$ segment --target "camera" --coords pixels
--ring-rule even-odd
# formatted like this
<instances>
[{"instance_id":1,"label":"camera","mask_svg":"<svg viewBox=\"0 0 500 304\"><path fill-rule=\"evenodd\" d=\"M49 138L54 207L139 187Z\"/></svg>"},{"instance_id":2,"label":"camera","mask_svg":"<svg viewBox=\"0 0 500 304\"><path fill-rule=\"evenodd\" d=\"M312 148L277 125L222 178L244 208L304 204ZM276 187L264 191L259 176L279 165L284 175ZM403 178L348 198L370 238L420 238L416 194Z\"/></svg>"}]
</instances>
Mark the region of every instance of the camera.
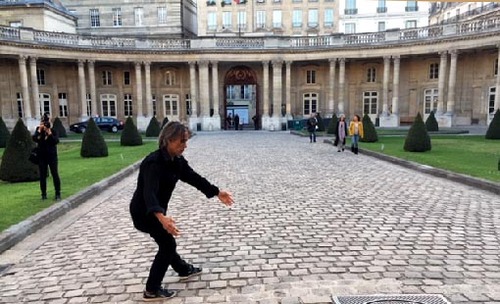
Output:
<instances>
[{"instance_id":1,"label":"camera","mask_svg":"<svg viewBox=\"0 0 500 304\"><path fill-rule=\"evenodd\" d=\"M51 128L50 119L48 115L49 114L44 114L42 118L42 122L44 127L47 128Z\"/></svg>"}]
</instances>

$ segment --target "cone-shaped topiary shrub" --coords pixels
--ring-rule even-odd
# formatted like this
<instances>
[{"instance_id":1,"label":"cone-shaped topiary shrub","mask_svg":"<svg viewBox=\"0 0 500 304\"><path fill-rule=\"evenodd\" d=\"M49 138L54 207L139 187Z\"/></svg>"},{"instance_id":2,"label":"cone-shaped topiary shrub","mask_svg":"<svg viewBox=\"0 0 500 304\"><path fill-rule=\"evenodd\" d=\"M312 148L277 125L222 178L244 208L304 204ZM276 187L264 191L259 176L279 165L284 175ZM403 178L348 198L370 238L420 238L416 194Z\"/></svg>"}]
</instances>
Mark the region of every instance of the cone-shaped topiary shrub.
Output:
<instances>
[{"instance_id":1,"label":"cone-shaped topiary shrub","mask_svg":"<svg viewBox=\"0 0 500 304\"><path fill-rule=\"evenodd\" d=\"M65 128L62 123L62 121L58 118L60 117L56 117L54 120L53 125L53 129L56 130L57 133L60 138L63 137L67 137L67 133Z\"/></svg>"},{"instance_id":2,"label":"cone-shaped topiary shrub","mask_svg":"<svg viewBox=\"0 0 500 304\"><path fill-rule=\"evenodd\" d=\"M169 121L168 117L166 116L163 120L161 125L161 129L163 129L163 128Z\"/></svg>"},{"instance_id":3,"label":"cone-shaped topiary shrub","mask_svg":"<svg viewBox=\"0 0 500 304\"><path fill-rule=\"evenodd\" d=\"M35 181L39 179L39 175L38 166L29 161L29 156L32 150L37 144L32 140L32 136L20 118L16 124L9 139L9 141L2 157L2 161L0 165L0 179L9 182L18 182Z\"/></svg>"},{"instance_id":4,"label":"cone-shaped topiary shrub","mask_svg":"<svg viewBox=\"0 0 500 304\"><path fill-rule=\"evenodd\" d=\"M500 109L497 109L493 118L489 126L485 136L486 139L500 139Z\"/></svg>"},{"instance_id":5,"label":"cone-shaped topiary shrub","mask_svg":"<svg viewBox=\"0 0 500 304\"><path fill-rule=\"evenodd\" d=\"M87 127L82 139L81 153L80 153L82 157L104 157L108 156L108 148L99 128L97 126L91 117L88 122Z\"/></svg>"},{"instance_id":6,"label":"cone-shaped topiary shrub","mask_svg":"<svg viewBox=\"0 0 500 304\"><path fill-rule=\"evenodd\" d=\"M148 126L146 130L146 137L158 137L161 131L160 124L156 118L157 117L153 116L150 121Z\"/></svg>"},{"instance_id":7,"label":"cone-shaped topiary shrub","mask_svg":"<svg viewBox=\"0 0 500 304\"><path fill-rule=\"evenodd\" d=\"M327 131L327 134L336 134L337 128L338 119L335 113L333 113L332 117L329 123Z\"/></svg>"},{"instance_id":8,"label":"cone-shaped topiary shrub","mask_svg":"<svg viewBox=\"0 0 500 304\"><path fill-rule=\"evenodd\" d=\"M427 131L439 131L439 126L437 121L435 117L434 111L431 111L431 112L427 119L425 123Z\"/></svg>"},{"instance_id":9,"label":"cone-shaped topiary shrub","mask_svg":"<svg viewBox=\"0 0 500 304\"><path fill-rule=\"evenodd\" d=\"M325 127L323 119L320 114L319 111L316 116L318 129L316 130L319 132L321 132L325 131Z\"/></svg>"},{"instance_id":10,"label":"cone-shaped topiary shrub","mask_svg":"<svg viewBox=\"0 0 500 304\"><path fill-rule=\"evenodd\" d=\"M142 145L142 138L137 129L132 118L132 117L129 116L126 121L121 136L120 142L122 146L135 146Z\"/></svg>"},{"instance_id":11,"label":"cone-shaped topiary shrub","mask_svg":"<svg viewBox=\"0 0 500 304\"><path fill-rule=\"evenodd\" d=\"M405 151L414 152L423 152L431 150L431 140L429 135L426 129L426 127L419 112L416 117L414 122L410 128L405 141L404 148Z\"/></svg>"},{"instance_id":12,"label":"cone-shaped topiary shrub","mask_svg":"<svg viewBox=\"0 0 500 304\"><path fill-rule=\"evenodd\" d=\"M375 127L369 115L365 114L362 119L363 129L364 133L364 137L359 139L361 140L359 141L366 142L377 142L378 140L378 135L376 131Z\"/></svg>"},{"instance_id":13,"label":"cone-shaped topiary shrub","mask_svg":"<svg viewBox=\"0 0 500 304\"><path fill-rule=\"evenodd\" d=\"M10 135L9 131L5 123L2 118L1 116L0 119L0 148L5 148L8 142Z\"/></svg>"}]
</instances>

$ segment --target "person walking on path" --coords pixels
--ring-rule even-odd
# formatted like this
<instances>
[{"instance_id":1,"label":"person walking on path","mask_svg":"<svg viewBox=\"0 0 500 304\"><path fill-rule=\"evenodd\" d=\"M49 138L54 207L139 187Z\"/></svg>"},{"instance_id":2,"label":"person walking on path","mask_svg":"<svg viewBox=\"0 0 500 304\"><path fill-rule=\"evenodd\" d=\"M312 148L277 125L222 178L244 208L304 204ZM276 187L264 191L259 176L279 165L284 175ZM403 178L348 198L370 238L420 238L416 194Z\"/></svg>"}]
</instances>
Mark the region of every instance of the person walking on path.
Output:
<instances>
[{"instance_id":1,"label":"person walking on path","mask_svg":"<svg viewBox=\"0 0 500 304\"><path fill-rule=\"evenodd\" d=\"M168 204L178 180L188 183L203 193L209 198L217 196L222 203L227 206L232 206L234 202L231 193L221 190L194 171L182 155L187 146L187 142L189 138L189 130L179 122L170 122L162 129L159 139L159 149L148 155L141 163L138 176L137 187L134 193L129 207L134 226L140 231L149 234L158 245L159 249L152 263L143 295L144 301L160 300L174 297L176 293L162 288L161 283L170 265L176 271L181 279L185 279L201 273L202 269L189 264L177 254L175 237L181 235L174 219L167 215Z\"/></svg>"},{"instance_id":2,"label":"person walking on path","mask_svg":"<svg viewBox=\"0 0 500 304\"><path fill-rule=\"evenodd\" d=\"M49 114L45 113L42 118L40 124L36 129L32 138L37 144L37 148L39 172L39 180L42 200L47 199L47 185L48 167L51 173L55 190L55 199L57 200L61 199L61 185L58 170L58 164L57 145L59 142L59 138L57 133L51 126Z\"/></svg>"},{"instance_id":3,"label":"person walking on path","mask_svg":"<svg viewBox=\"0 0 500 304\"><path fill-rule=\"evenodd\" d=\"M317 124L318 122L316 118L316 114L314 113L312 113L310 117L307 121L307 129L309 133L310 143L315 142L316 142L316 134Z\"/></svg>"},{"instance_id":4,"label":"person walking on path","mask_svg":"<svg viewBox=\"0 0 500 304\"><path fill-rule=\"evenodd\" d=\"M336 133L336 137L334 145L338 147L338 152L344 151L345 149L346 140L347 134L347 124L345 120L345 115L341 114L339 121L337 122Z\"/></svg>"},{"instance_id":5,"label":"person walking on path","mask_svg":"<svg viewBox=\"0 0 500 304\"><path fill-rule=\"evenodd\" d=\"M356 154L358 154L358 145L359 139L364 137L363 125L360 119L359 115L355 115L350 123L349 129L349 133L352 137L351 151Z\"/></svg>"},{"instance_id":6,"label":"person walking on path","mask_svg":"<svg viewBox=\"0 0 500 304\"><path fill-rule=\"evenodd\" d=\"M234 119L234 124L235 130L239 130L239 128L240 118L238 114L235 114Z\"/></svg>"}]
</instances>

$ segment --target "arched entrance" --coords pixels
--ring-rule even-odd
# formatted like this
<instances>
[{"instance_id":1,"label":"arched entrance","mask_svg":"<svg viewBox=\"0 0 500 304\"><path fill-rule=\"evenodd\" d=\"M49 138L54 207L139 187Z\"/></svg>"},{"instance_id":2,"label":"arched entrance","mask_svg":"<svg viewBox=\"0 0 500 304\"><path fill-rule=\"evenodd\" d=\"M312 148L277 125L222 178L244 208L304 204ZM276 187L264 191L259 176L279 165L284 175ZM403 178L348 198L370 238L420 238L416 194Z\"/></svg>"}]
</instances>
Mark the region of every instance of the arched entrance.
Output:
<instances>
[{"instance_id":1,"label":"arched entrance","mask_svg":"<svg viewBox=\"0 0 500 304\"><path fill-rule=\"evenodd\" d=\"M224 111L225 115L224 128L227 129L236 129L234 117L239 117L239 129L253 129L257 130L261 128L260 123L260 108L257 93L257 78L255 72L250 68L246 66L237 66L230 69L226 74L224 80Z\"/></svg>"}]
</instances>

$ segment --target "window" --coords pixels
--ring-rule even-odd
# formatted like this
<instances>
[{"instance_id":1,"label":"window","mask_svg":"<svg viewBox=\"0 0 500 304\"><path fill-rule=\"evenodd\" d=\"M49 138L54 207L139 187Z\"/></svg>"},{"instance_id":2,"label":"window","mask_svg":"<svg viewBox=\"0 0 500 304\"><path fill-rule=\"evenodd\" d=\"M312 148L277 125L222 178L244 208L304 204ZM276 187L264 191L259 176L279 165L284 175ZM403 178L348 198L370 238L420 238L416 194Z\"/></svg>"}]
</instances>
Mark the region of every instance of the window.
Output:
<instances>
[{"instance_id":1,"label":"window","mask_svg":"<svg viewBox=\"0 0 500 304\"><path fill-rule=\"evenodd\" d=\"M416 28L417 26L417 21L415 20L407 20L405 26L405 28L409 29L410 28Z\"/></svg>"},{"instance_id":2,"label":"window","mask_svg":"<svg viewBox=\"0 0 500 304\"><path fill-rule=\"evenodd\" d=\"M135 9L134 7L135 25L136 26L142 26L143 24L143 8L141 7L136 7Z\"/></svg>"},{"instance_id":3,"label":"window","mask_svg":"<svg viewBox=\"0 0 500 304\"><path fill-rule=\"evenodd\" d=\"M217 28L217 17L216 12L208 12L207 15L207 29L210 31L215 31Z\"/></svg>"},{"instance_id":4,"label":"window","mask_svg":"<svg viewBox=\"0 0 500 304\"><path fill-rule=\"evenodd\" d=\"M273 28L281 28L282 26L282 11L280 10L274 10L273 13Z\"/></svg>"},{"instance_id":5,"label":"window","mask_svg":"<svg viewBox=\"0 0 500 304\"><path fill-rule=\"evenodd\" d=\"M38 85L44 85L46 84L45 73L44 69L37 69L36 76L37 74L37 81Z\"/></svg>"},{"instance_id":6,"label":"window","mask_svg":"<svg viewBox=\"0 0 500 304\"><path fill-rule=\"evenodd\" d=\"M86 116L90 117L92 114L92 105L91 94L86 94Z\"/></svg>"},{"instance_id":7,"label":"window","mask_svg":"<svg viewBox=\"0 0 500 304\"><path fill-rule=\"evenodd\" d=\"M152 102L153 116L156 116L157 114L157 103L156 96L154 93L152 96Z\"/></svg>"},{"instance_id":8,"label":"window","mask_svg":"<svg viewBox=\"0 0 500 304\"><path fill-rule=\"evenodd\" d=\"M334 25L334 10L332 9L325 9L324 12L324 27L333 27Z\"/></svg>"},{"instance_id":9,"label":"window","mask_svg":"<svg viewBox=\"0 0 500 304\"><path fill-rule=\"evenodd\" d=\"M293 10L292 17L292 27L296 28L298 27L302 27L302 10Z\"/></svg>"},{"instance_id":10,"label":"window","mask_svg":"<svg viewBox=\"0 0 500 304\"><path fill-rule=\"evenodd\" d=\"M385 31L386 27L386 23L383 21L379 22L378 23L378 31L380 32Z\"/></svg>"},{"instance_id":11,"label":"window","mask_svg":"<svg viewBox=\"0 0 500 304\"><path fill-rule=\"evenodd\" d=\"M310 115L311 113L315 113L317 110L318 98L318 94L316 93L305 93L303 96L303 115Z\"/></svg>"},{"instance_id":12,"label":"window","mask_svg":"<svg viewBox=\"0 0 500 304\"><path fill-rule=\"evenodd\" d=\"M316 82L316 71L314 70L307 70L306 73L306 83L309 84L315 84Z\"/></svg>"},{"instance_id":13,"label":"window","mask_svg":"<svg viewBox=\"0 0 500 304\"><path fill-rule=\"evenodd\" d=\"M166 71L165 74L165 85L170 86L171 86L175 85L176 81L175 77L175 73L172 71Z\"/></svg>"},{"instance_id":14,"label":"window","mask_svg":"<svg viewBox=\"0 0 500 304\"><path fill-rule=\"evenodd\" d=\"M372 82L376 82L376 68L371 67L373 68L367 68L367 82L374 83ZM370 113L373 114L375 113Z\"/></svg>"},{"instance_id":15,"label":"window","mask_svg":"<svg viewBox=\"0 0 500 304\"><path fill-rule=\"evenodd\" d=\"M424 113L426 114L430 114L432 110L433 111L437 109L438 97L438 89L426 89L424 92Z\"/></svg>"},{"instance_id":16,"label":"window","mask_svg":"<svg viewBox=\"0 0 500 304\"><path fill-rule=\"evenodd\" d=\"M67 93L60 93L58 94L59 104L59 116L62 117L67 117L68 115L68 108Z\"/></svg>"},{"instance_id":17,"label":"window","mask_svg":"<svg viewBox=\"0 0 500 304\"><path fill-rule=\"evenodd\" d=\"M223 12L223 29L232 29L232 19L231 12Z\"/></svg>"},{"instance_id":18,"label":"window","mask_svg":"<svg viewBox=\"0 0 500 304\"><path fill-rule=\"evenodd\" d=\"M130 94L124 94L124 115L127 116L131 116L133 115L132 108L132 95Z\"/></svg>"},{"instance_id":19,"label":"window","mask_svg":"<svg viewBox=\"0 0 500 304\"><path fill-rule=\"evenodd\" d=\"M16 92L17 105L18 117L20 118L24 117L24 108L22 95L23 94L18 92L17 94Z\"/></svg>"},{"instance_id":20,"label":"window","mask_svg":"<svg viewBox=\"0 0 500 304\"><path fill-rule=\"evenodd\" d=\"M117 27L122 26L122 19L121 8L114 8L112 9L113 15L113 26Z\"/></svg>"},{"instance_id":21,"label":"window","mask_svg":"<svg viewBox=\"0 0 500 304\"><path fill-rule=\"evenodd\" d=\"M431 63L429 67L429 79L438 79L439 75L439 64L437 63Z\"/></svg>"},{"instance_id":22,"label":"window","mask_svg":"<svg viewBox=\"0 0 500 304\"><path fill-rule=\"evenodd\" d=\"M356 24L354 23L346 23L345 26L345 34L352 34L356 33Z\"/></svg>"},{"instance_id":23,"label":"window","mask_svg":"<svg viewBox=\"0 0 500 304\"><path fill-rule=\"evenodd\" d=\"M456 16L458 17L460 14L460 9L456 9Z\"/></svg>"},{"instance_id":24,"label":"window","mask_svg":"<svg viewBox=\"0 0 500 304\"><path fill-rule=\"evenodd\" d=\"M407 1L407 5L405 9L408 12L414 12L418 11L417 1Z\"/></svg>"},{"instance_id":25,"label":"window","mask_svg":"<svg viewBox=\"0 0 500 304\"><path fill-rule=\"evenodd\" d=\"M130 72L128 71L124 71L124 85L129 85L131 84L130 77Z\"/></svg>"},{"instance_id":26,"label":"window","mask_svg":"<svg viewBox=\"0 0 500 304\"><path fill-rule=\"evenodd\" d=\"M266 11L257 11L256 16L256 27L259 28L265 28L266 24Z\"/></svg>"},{"instance_id":27,"label":"window","mask_svg":"<svg viewBox=\"0 0 500 304\"><path fill-rule=\"evenodd\" d=\"M489 94L488 98L489 102L488 107L488 113L490 114L494 114L495 112L495 103L496 87L490 87L489 90Z\"/></svg>"},{"instance_id":28,"label":"window","mask_svg":"<svg viewBox=\"0 0 500 304\"><path fill-rule=\"evenodd\" d=\"M185 96L186 112L187 115L191 115L191 101L190 94L186 94Z\"/></svg>"},{"instance_id":29,"label":"window","mask_svg":"<svg viewBox=\"0 0 500 304\"><path fill-rule=\"evenodd\" d=\"M378 0L377 14L378 13L386 13L387 11L386 0Z\"/></svg>"},{"instance_id":30,"label":"window","mask_svg":"<svg viewBox=\"0 0 500 304\"><path fill-rule=\"evenodd\" d=\"M102 71L102 75L103 85L112 85L112 72L110 71Z\"/></svg>"},{"instance_id":31,"label":"window","mask_svg":"<svg viewBox=\"0 0 500 304\"><path fill-rule=\"evenodd\" d=\"M247 25L246 26L247 20L246 16L246 11L239 11L237 15L237 18L238 30L245 30Z\"/></svg>"},{"instance_id":32,"label":"window","mask_svg":"<svg viewBox=\"0 0 500 304\"><path fill-rule=\"evenodd\" d=\"M221 6L230 5L231 5L231 0L222 0L223 5Z\"/></svg>"},{"instance_id":33,"label":"window","mask_svg":"<svg viewBox=\"0 0 500 304\"><path fill-rule=\"evenodd\" d=\"M165 7L158 7L157 12L158 24L166 24L167 22L167 8Z\"/></svg>"},{"instance_id":34,"label":"window","mask_svg":"<svg viewBox=\"0 0 500 304\"><path fill-rule=\"evenodd\" d=\"M165 113L163 114L166 116L177 116L178 114L178 95L172 94L168 94L163 96Z\"/></svg>"},{"instance_id":35,"label":"window","mask_svg":"<svg viewBox=\"0 0 500 304\"><path fill-rule=\"evenodd\" d=\"M308 12L308 27L312 28L316 28L318 25L318 10L316 9L310 9Z\"/></svg>"},{"instance_id":36,"label":"window","mask_svg":"<svg viewBox=\"0 0 500 304\"><path fill-rule=\"evenodd\" d=\"M363 106L364 114L377 114L378 96L378 92L374 91L368 91L363 93Z\"/></svg>"},{"instance_id":37,"label":"window","mask_svg":"<svg viewBox=\"0 0 500 304\"><path fill-rule=\"evenodd\" d=\"M107 116L116 117L116 95L110 94L102 94L101 97L102 114L103 116Z\"/></svg>"},{"instance_id":38,"label":"window","mask_svg":"<svg viewBox=\"0 0 500 304\"><path fill-rule=\"evenodd\" d=\"M236 93L235 86L233 85L229 85L227 86L226 87L226 94L227 98L231 100L236 99Z\"/></svg>"},{"instance_id":39,"label":"window","mask_svg":"<svg viewBox=\"0 0 500 304\"><path fill-rule=\"evenodd\" d=\"M40 116L41 116L45 113L49 113L49 116L52 116L51 107L51 97L49 94L41 93L43 94L39 94L40 108Z\"/></svg>"},{"instance_id":40,"label":"window","mask_svg":"<svg viewBox=\"0 0 500 304\"><path fill-rule=\"evenodd\" d=\"M22 21L11 21L10 23L9 21L9 25L10 27L14 27L16 28L18 27L22 27Z\"/></svg>"},{"instance_id":41,"label":"window","mask_svg":"<svg viewBox=\"0 0 500 304\"><path fill-rule=\"evenodd\" d=\"M494 75L497 76L498 74L498 59L495 59L494 70Z\"/></svg>"},{"instance_id":42,"label":"window","mask_svg":"<svg viewBox=\"0 0 500 304\"><path fill-rule=\"evenodd\" d=\"M357 10L358 11L356 7L356 0L345 0L345 12L344 10L345 15L352 15L357 14Z\"/></svg>"},{"instance_id":43,"label":"window","mask_svg":"<svg viewBox=\"0 0 500 304\"><path fill-rule=\"evenodd\" d=\"M93 27L100 27L100 19L99 10L97 9L90 9L90 26Z\"/></svg>"}]
</instances>

